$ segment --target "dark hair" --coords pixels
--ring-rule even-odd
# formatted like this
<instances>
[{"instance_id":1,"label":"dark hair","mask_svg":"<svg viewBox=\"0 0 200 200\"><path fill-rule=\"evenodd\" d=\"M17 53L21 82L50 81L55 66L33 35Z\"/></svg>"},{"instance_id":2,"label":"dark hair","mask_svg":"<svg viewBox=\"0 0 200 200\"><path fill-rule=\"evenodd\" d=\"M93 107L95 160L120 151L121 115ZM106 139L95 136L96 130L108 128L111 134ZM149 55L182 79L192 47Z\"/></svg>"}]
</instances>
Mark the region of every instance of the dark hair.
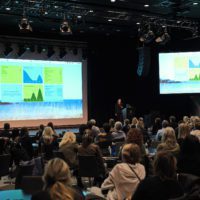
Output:
<instances>
[{"instance_id":1,"label":"dark hair","mask_svg":"<svg viewBox=\"0 0 200 200\"><path fill-rule=\"evenodd\" d=\"M131 128L128 132L127 134L126 143L134 143L140 146L140 148L142 147L143 143L143 135L140 129L136 128Z\"/></svg>"},{"instance_id":2,"label":"dark hair","mask_svg":"<svg viewBox=\"0 0 200 200\"><path fill-rule=\"evenodd\" d=\"M115 121L113 118L110 118L109 121L109 123L112 129L114 127Z\"/></svg>"},{"instance_id":3,"label":"dark hair","mask_svg":"<svg viewBox=\"0 0 200 200\"><path fill-rule=\"evenodd\" d=\"M162 180L166 180L175 179L176 177L176 159L171 153L164 151L160 151L162 152L158 152L154 161L154 171L155 175L159 176L161 179Z\"/></svg>"},{"instance_id":4,"label":"dark hair","mask_svg":"<svg viewBox=\"0 0 200 200\"><path fill-rule=\"evenodd\" d=\"M85 149L86 148L92 143L93 139L92 135L87 133L83 135L82 140L82 145Z\"/></svg>"},{"instance_id":5,"label":"dark hair","mask_svg":"<svg viewBox=\"0 0 200 200\"><path fill-rule=\"evenodd\" d=\"M20 135L21 137L26 136L29 134L28 129L27 127L22 127L20 133Z\"/></svg>"},{"instance_id":6,"label":"dark hair","mask_svg":"<svg viewBox=\"0 0 200 200\"><path fill-rule=\"evenodd\" d=\"M10 124L8 123L4 123L4 128L5 130L9 130L10 128Z\"/></svg>"},{"instance_id":7,"label":"dark hair","mask_svg":"<svg viewBox=\"0 0 200 200\"><path fill-rule=\"evenodd\" d=\"M53 130L54 130L54 126L52 122L48 122L47 126L51 127L52 129Z\"/></svg>"},{"instance_id":8,"label":"dark hair","mask_svg":"<svg viewBox=\"0 0 200 200\"><path fill-rule=\"evenodd\" d=\"M43 132L44 128L44 125L42 124L41 123L39 127Z\"/></svg>"},{"instance_id":9,"label":"dark hair","mask_svg":"<svg viewBox=\"0 0 200 200\"><path fill-rule=\"evenodd\" d=\"M104 123L103 126L103 128L106 133L110 133L110 131L111 127L109 123Z\"/></svg>"},{"instance_id":10,"label":"dark hair","mask_svg":"<svg viewBox=\"0 0 200 200\"><path fill-rule=\"evenodd\" d=\"M200 149L200 145L199 140L196 136L192 135L188 135L188 137L187 135L185 139L184 139L180 149L180 154L183 155L194 155L199 154Z\"/></svg>"},{"instance_id":11,"label":"dark hair","mask_svg":"<svg viewBox=\"0 0 200 200\"><path fill-rule=\"evenodd\" d=\"M85 131L88 127L86 124L81 124L79 127L79 134L82 135L83 135Z\"/></svg>"},{"instance_id":12,"label":"dark hair","mask_svg":"<svg viewBox=\"0 0 200 200\"><path fill-rule=\"evenodd\" d=\"M169 119L170 122L176 122L176 117L174 116L170 116Z\"/></svg>"},{"instance_id":13,"label":"dark hair","mask_svg":"<svg viewBox=\"0 0 200 200\"><path fill-rule=\"evenodd\" d=\"M12 137L13 141L15 138L19 136L19 129L18 128L14 128L12 131Z\"/></svg>"},{"instance_id":14,"label":"dark hair","mask_svg":"<svg viewBox=\"0 0 200 200\"><path fill-rule=\"evenodd\" d=\"M122 153L122 160L127 163L134 164L138 163L140 161L141 155L140 147L136 144L127 144L123 146Z\"/></svg>"},{"instance_id":15,"label":"dark hair","mask_svg":"<svg viewBox=\"0 0 200 200\"><path fill-rule=\"evenodd\" d=\"M162 127L165 128L168 126L169 126L169 122L167 120L163 120L162 123Z\"/></svg>"}]
</instances>

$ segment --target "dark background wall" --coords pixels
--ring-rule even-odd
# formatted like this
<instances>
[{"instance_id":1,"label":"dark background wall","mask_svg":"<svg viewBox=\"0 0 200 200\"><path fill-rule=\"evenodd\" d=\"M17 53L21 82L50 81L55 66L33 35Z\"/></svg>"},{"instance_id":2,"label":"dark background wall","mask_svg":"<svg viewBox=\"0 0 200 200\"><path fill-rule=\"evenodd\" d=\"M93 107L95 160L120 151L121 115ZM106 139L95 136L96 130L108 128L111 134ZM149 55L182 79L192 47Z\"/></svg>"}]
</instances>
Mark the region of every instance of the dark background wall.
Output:
<instances>
[{"instance_id":1,"label":"dark background wall","mask_svg":"<svg viewBox=\"0 0 200 200\"><path fill-rule=\"evenodd\" d=\"M112 117L114 117L114 106L118 98L122 98L124 104L129 104L133 106L136 116L143 116L152 113L159 113L164 118L174 114L179 120L183 115L200 114L200 95L159 95L158 68L158 52L196 51L200 51L200 38L186 41L182 40L178 37L173 37L170 43L164 46L160 46L156 44L148 45L151 49L151 61L149 74L145 77L140 77L137 75L138 57L138 53L137 49L140 45L137 38L120 37L106 36L107 37L99 36L90 36L92 37L74 38L75 42L76 40L87 42L88 46L87 52L88 68L88 118L95 118L100 125ZM44 38L43 35L33 35L30 37L37 37ZM46 36L47 39L51 40L52 36ZM61 38L53 37L53 39L64 39L66 38Z\"/></svg>"},{"instance_id":2,"label":"dark background wall","mask_svg":"<svg viewBox=\"0 0 200 200\"><path fill-rule=\"evenodd\" d=\"M189 51L195 51L200 50L200 41L199 39L187 41L180 41L175 38L168 45L161 47L155 44L151 44L151 64L149 73L147 77L140 77L137 75L138 55L137 49L138 45L138 40L129 38L123 39L107 37L108 38L102 38L98 40L94 39L89 40L88 45L89 45L88 64L88 89L89 111L89 118L95 118L100 124L105 121L107 121L110 117L114 117L114 105L117 99L121 97L124 103L128 103L134 107L136 116L141 116L158 111L163 118L174 114L179 120L184 115L190 115L194 113L197 114L198 101L196 100L199 95L174 95L159 95L158 70L158 52Z\"/></svg>"}]
</instances>

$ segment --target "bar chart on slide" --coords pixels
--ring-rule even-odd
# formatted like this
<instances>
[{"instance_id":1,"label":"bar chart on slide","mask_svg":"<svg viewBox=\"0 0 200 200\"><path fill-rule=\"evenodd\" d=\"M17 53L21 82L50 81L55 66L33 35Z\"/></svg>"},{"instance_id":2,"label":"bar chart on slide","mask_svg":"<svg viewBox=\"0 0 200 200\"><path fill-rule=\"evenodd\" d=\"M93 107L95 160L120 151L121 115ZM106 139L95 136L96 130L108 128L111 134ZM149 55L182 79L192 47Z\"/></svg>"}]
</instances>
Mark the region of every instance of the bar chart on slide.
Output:
<instances>
[{"instance_id":1,"label":"bar chart on slide","mask_svg":"<svg viewBox=\"0 0 200 200\"><path fill-rule=\"evenodd\" d=\"M67 62L41 61L27 60L1 59L0 66L0 119L8 120L23 119L37 119L50 118L54 119L61 118L79 118L83 116L82 93L82 63L78 62Z\"/></svg>"}]
</instances>

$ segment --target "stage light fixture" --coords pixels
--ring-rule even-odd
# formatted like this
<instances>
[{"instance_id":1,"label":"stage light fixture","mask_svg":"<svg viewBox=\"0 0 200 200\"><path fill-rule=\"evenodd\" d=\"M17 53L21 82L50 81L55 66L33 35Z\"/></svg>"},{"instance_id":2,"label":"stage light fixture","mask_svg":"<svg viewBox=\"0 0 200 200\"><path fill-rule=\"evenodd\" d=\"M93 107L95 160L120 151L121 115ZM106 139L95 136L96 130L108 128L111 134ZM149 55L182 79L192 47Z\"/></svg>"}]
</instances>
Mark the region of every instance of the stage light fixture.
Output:
<instances>
[{"instance_id":1,"label":"stage light fixture","mask_svg":"<svg viewBox=\"0 0 200 200\"><path fill-rule=\"evenodd\" d=\"M72 33L71 28L68 21L66 19L65 14L64 17L63 21L60 26L60 30L61 34L66 35L71 35Z\"/></svg>"},{"instance_id":2,"label":"stage light fixture","mask_svg":"<svg viewBox=\"0 0 200 200\"><path fill-rule=\"evenodd\" d=\"M25 14L25 9L23 12L23 16L19 24L20 32L32 32L32 28L30 24L28 19Z\"/></svg>"}]
</instances>

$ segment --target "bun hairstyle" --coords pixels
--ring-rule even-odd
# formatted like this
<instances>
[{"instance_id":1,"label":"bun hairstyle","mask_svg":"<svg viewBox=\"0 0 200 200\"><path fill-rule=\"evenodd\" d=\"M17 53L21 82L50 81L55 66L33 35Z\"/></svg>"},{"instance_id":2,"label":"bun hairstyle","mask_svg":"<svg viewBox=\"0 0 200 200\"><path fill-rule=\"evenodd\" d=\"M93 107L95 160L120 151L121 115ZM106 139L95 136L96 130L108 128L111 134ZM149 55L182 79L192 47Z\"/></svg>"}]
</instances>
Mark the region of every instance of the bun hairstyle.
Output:
<instances>
[{"instance_id":1,"label":"bun hairstyle","mask_svg":"<svg viewBox=\"0 0 200 200\"><path fill-rule=\"evenodd\" d=\"M141 153L140 148L137 144L128 144L124 145L124 146L122 150L122 158L123 162L129 163L131 164L135 164L139 162L141 157Z\"/></svg>"},{"instance_id":2,"label":"bun hairstyle","mask_svg":"<svg viewBox=\"0 0 200 200\"><path fill-rule=\"evenodd\" d=\"M61 159L57 158L50 160L45 168L45 171L43 176L44 186L44 190L48 190L52 199L59 200L73 200L73 191L70 187L71 183L71 178L69 166Z\"/></svg>"}]
</instances>

